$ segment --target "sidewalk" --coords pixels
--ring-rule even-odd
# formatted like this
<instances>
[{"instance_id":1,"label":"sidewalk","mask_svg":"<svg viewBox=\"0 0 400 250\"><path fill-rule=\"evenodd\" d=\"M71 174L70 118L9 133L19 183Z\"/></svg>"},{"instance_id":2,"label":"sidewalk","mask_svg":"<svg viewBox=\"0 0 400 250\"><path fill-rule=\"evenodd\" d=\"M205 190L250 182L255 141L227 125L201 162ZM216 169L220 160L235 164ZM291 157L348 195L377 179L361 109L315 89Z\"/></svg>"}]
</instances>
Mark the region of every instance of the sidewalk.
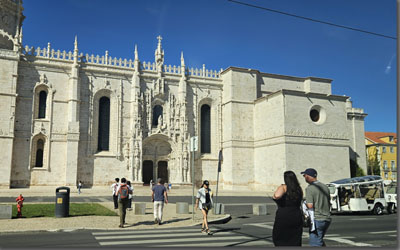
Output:
<instances>
[{"instance_id":1,"label":"sidewalk","mask_svg":"<svg viewBox=\"0 0 400 250\"><path fill-rule=\"evenodd\" d=\"M176 204L170 203L164 206L163 225L155 225L153 214L153 203L149 202L146 205L146 215L135 215L133 211L127 211L126 221L128 225L122 229L118 227L119 223L119 216L83 216L60 218L51 218L47 217L14 219L4 219L0 220L0 233L12 232L43 231L69 231L82 229L99 230L123 230L146 229L158 228L179 227L198 225L202 223L202 213L197 209L193 220L191 203L189 206L189 214L176 214ZM0 197L16 197L21 193L24 197L43 196L55 196L56 186L37 186L29 188L4 188L0 189ZM92 188L83 188L81 194L78 194L76 187L70 187L70 197L77 197L111 196L112 192L111 188L107 186L96 186ZM266 193L250 191L251 192L242 192L218 190L218 196L265 196ZM168 192L168 196L191 196L193 191L191 187L178 187ZM134 196L147 196L151 197L151 191L149 186L134 186ZM222 215L215 215L211 211L208 218L209 222L227 222L230 218L230 214ZM102 205L114 211L113 202L98 202ZM198 190L195 189L195 196Z\"/></svg>"},{"instance_id":2,"label":"sidewalk","mask_svg":"<svg viewBox=\"0 0 400 250\"><path fill-rule=\"evenodd\" d=\"M49 217L32 218L10 219L6 219L0 220L0 233L39 231L70 231L82 229L97 230L124 230L147 229L159 228L182 227L202 224L202 216L199 210L195 211L194 221L192 218L192 209L190 204L189 209L189 214L176 214L176 208L175 204L168 204L164 206L163 215L163 225L154 225L153 208L153 203L146 203L146 215L135 215L133 211L127 211L126 222L125 228L119 228L119 216L81 216L61 218ZM230 215L214 215L211 211L208 218L209 222L221 222L229 220ZM101 202L100 204L112 210L114 210L112 202ZM114 211L118 213L118 209Z\"/></svg>"}]
</instances>

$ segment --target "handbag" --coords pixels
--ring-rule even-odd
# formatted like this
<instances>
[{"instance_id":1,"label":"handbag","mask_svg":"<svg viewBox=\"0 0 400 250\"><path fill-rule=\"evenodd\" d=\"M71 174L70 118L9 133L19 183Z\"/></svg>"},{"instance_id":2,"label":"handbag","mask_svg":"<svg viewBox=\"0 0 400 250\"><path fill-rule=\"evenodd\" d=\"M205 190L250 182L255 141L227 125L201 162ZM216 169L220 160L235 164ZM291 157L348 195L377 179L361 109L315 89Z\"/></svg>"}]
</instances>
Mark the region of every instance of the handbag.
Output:
<instances>
[{"instance_id":1,"label":"handbag","mask_svg":"<svg viewBox=\"0 0 400 250\"><path fill-rule=\"evenodd\" d=\"M302 217L302 223L303 227L308 228L306 227L311 227L311 219L307 211L307 207L306 206L305 201L303 201L300 208Z\"/></svg>"},{"instance_id":2,"label":"handbag","mask_svg":"<svg viewBox=\"0 0 400 250\"><path fill-rule=\"evenodd\" d=\"M311 226L311 220L309 216L302 211L302 221L303 227L305 227L306 228Z\"/></svg>"}]
</instances>

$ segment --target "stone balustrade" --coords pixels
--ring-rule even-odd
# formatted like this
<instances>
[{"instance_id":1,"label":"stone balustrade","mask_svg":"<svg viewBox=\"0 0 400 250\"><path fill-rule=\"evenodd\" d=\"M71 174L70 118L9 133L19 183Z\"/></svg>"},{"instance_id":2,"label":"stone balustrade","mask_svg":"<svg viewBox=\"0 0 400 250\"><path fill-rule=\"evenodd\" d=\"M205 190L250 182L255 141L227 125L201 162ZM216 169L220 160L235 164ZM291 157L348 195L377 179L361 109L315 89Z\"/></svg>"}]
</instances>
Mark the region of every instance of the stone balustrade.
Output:
<instances>
[{"instance_id":1,"label":"stone balustrade","mask_svg":"<svg viewBox=\"0 0 400 250\"><path fill-rule=\"evenodd\" d=\"M134 62L132 59L112 58L106 50L105 55L100 56L100 55L87 54L79 53L78 58L78 62L86 63L87 64L104 65L123 68L127 68L134 69ZM73 51L64 51L56 50L52 49L49 42L47 48L33 47L26 45L23 50L23 54L30 56L34 56L40 58L45 58L59 60L68 61L72 62L74 58ZM205 64L201 69L195 68L186 68L185 74L189 76L199 77L204 78L219 78L222 70L218 71L205 69ZM181 66L169 65L163 65L162 69L164 73L174 74L181 75ZM140 62L140 68L142 71L146 71L157 72L157 67L154 62L144 62Z\"/></svg>"}]
</instances>

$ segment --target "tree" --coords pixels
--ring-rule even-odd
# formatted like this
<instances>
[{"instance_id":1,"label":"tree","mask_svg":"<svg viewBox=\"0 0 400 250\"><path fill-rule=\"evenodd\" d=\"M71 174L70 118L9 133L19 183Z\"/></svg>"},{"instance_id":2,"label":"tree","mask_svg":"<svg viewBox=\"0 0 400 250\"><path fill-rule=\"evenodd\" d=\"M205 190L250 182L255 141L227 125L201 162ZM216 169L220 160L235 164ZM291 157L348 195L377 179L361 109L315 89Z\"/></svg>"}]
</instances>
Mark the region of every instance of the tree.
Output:
<instances>
[{"instance_id":1,"label":"tree","mask_svg":"<svg viewBox=\"0 0 400 250\"><path fill-rule=\"evenodd\" d=\"M352 178L355 177L365 176L365 174L362 168L359 167L357 161L355 160L350 159L350 166L351 176Z\"/></svg>"},{"instance_id":2,"label":"tree","mask_svg":"<svg viewBox=\"0 0 400 250\"><path fill-rule=\"evenodd\" d=\"M369 156L368 161L368 174L371 175L379 175L380 177L380 163L378 159L378 153L376 149L375 154L374 158Z\"/></svg>"}]
</instances>

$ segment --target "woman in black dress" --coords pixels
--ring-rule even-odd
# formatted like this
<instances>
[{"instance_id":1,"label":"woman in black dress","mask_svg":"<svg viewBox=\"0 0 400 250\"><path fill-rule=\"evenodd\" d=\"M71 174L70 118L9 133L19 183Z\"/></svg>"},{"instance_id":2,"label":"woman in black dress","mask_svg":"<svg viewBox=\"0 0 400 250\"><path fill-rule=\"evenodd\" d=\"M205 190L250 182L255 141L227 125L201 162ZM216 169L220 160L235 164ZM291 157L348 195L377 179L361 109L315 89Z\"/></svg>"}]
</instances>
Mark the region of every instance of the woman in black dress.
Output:
<instances>
[{"instance_id":1,"label":"woman in black dress","mask_svg":"<svg viewBox=\"0 0 400 250\"><path fill-rule=\"evenodd\" d=\"M292 171L286 171L284 174L284 180L285 184L280 185L275 192L272 199L277 203L278 208L276 212L275 222L274 223L272 236L274 245L277 246L301 246L302 242L302 231L303 233L302 219L301 204L303 196L303 192L301 188L294 172Z\"/></svg>"}]
</instances>

